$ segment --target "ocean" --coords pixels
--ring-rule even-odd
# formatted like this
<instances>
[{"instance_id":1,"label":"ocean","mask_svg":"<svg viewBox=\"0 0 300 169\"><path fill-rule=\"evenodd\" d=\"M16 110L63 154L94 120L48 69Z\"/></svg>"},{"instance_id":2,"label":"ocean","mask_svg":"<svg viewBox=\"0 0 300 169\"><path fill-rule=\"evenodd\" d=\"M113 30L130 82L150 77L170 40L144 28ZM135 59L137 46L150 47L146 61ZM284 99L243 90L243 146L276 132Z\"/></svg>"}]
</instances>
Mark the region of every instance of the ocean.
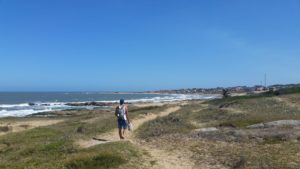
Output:
<instances>
[{"instance_id":1,"label":"ocean","mask_svg":"<svg viewBox=\"0 0 300 169\"><path fill-rule=\"evenodd\" d=\"M211 99L215 96L194 95L172 94L151 94L133 93L123 94L119 93L97 92L0 92L0 117L4 117L13 116L21 117L36 113L54 111L73 109L94 109L94 106L72 106L66 105L67 103L88 102L96 101L99 102L116 102L122 98L127 102L131 103L138 102L166 102L183 100L204 99Z\"/></svg>"}]
</instances>

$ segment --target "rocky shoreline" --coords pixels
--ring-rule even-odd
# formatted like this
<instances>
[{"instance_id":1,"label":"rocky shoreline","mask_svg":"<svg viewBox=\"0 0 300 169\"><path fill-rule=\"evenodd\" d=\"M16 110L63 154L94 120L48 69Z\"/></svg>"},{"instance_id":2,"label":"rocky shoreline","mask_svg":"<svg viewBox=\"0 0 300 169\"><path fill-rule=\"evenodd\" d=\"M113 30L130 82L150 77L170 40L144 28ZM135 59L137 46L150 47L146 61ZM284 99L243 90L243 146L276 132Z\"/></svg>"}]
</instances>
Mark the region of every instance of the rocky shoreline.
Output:
<instances>
[{"instance_id":1,"label":"rocky shoreline","mask_svg":"<svg viewBox=\"0 0 300 169\"><path fill-rule=\"evenodd\" d=\"M117 104L117 102L75 102L73 103L67 103L64 105L71 106L95 106L99 107L112 106ZM125 103L128 104L130 103Z\"/></svg>"}]
</instances>

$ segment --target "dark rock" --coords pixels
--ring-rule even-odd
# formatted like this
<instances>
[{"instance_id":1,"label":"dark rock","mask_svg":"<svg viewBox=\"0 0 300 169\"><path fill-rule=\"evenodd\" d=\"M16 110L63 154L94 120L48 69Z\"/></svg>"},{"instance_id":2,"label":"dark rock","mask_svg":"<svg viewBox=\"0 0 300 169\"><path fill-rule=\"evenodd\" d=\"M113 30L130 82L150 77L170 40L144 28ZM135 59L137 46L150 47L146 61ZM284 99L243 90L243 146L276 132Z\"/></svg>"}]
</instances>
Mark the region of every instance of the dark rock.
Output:
<instances>
[{"instance_id":1,"label":"dark rock","mask_svg":"<svg viewBox=\"0 0 300 169\"><path fill-rule=\"evenodd\" d=\"M85 133L85 128L82 126L81 126L77 128L77 133Z\"/></svg>"},{"instance_id":2,"label":"dark rock","mask_svg":"<svg viewBox=\"0 0 300 169\"><path fill-rule=\"evenodd\" d=\"M227 127L232 128L236 128L236 126L234 124L230 123L223 123L218 126L220 127L224 127L229 128Z\"/></svg>"},{"instance_id":3,"label":"dark rock","mask_svg":"<svg viewBox=\"0 0 300 169\"><path fill-rule=\"evenodd\" d=\"M97 102L84 102L82 103L68 103L65 105L72 106L100 106L98 107L102 106L100 107L107 106L112 106L117 103L111 103Z\"/></svg>"},{"instance_id":4,"label":"dark rock","mask_svg":"<svg viewBox=\"0 0 300 169\"><path fill-rule=\"evenodd\" d=\"M219 108L227 108L231 106L237 102L230 102L228 103L224 103L220 105L219 104Z\"/></svg>"}]
</instances>

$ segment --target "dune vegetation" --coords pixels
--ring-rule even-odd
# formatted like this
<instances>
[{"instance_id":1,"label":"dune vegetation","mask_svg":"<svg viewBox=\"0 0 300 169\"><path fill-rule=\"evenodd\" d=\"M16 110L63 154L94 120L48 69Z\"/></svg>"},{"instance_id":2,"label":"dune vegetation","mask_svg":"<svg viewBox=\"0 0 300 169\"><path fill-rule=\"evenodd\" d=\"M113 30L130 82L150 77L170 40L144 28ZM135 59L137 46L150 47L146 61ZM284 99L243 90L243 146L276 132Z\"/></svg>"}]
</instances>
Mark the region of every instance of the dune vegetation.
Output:
<instances>
[{"instance_id":1,"label":"dune vegetation","mask_svg":"<svg viewBox=\"0 0 300 169\"><path fill-rule=\"evenodd\" d=\"M129 105L131 119L143 119L150 113L158 116L153 120L146 121L132 133L133 135L130 140L108 142L104 144L97 144L87 148L83 148L77 145L76 141L80 139L90 139L94 136L110 132L116 128L115 118L112 110L84 110L76 111L52 112L52 116L34 116L23 118L4 118L0 120L0 167L4 169L17 168L23 169L27 168L34 169L45 168L54 169L58 168L71 169L83 168L88 169L125 168L169 168L166 164L171 163L175 166L180 163L185 164L176 168L243 168L247 169L276 168L300 168L300 125L288 125L268 126L267 123L282 120L300 120L300 95L296 89L280 94L263 94L232 97L207 101L190 101L160 106L136 107ZM26 129L14 133L9 124L35 120L48 120L60 119L57 123L39 127L31 127L29 122L27 127L22 123ZM177 110L161 117L159 113L173 106L181 107Z\"/></svg>"},{"instance_id":2,"label":"dune vegetation","mask_svg":"<svg viewBox=\"0 0 300 169\"><path fill-rule=\"evenodd\" d=\"M89 169L100 168L114 168L123 165L127 166L130 168L137 168L141 162L142 151L138 149L128 141L122 142L116 142L93 146L92 148L84 149L73 143L78 139L90 138L94 136L114 129L116 125L114 114L111 112L96 110L94 111L79 111L74 112L70 111L64 112L72 115L65 117L58 116L56 117L47 117L43 118L39 117L15 118L5 118L0 120L0 125L6 122L15 123L22 121L43 120L47 119L52 120L57 118L60 119L64 119L64 121L53 125L39 127L19 132L9 132L8 127L1 126L1 132L8 132L7 134L0 136L0 168L51 168L55 169L60 168L74 169L85 168ZM135 108L133 107L131 111L131 118L136 118L140 115L150 111L157 112L165 108L166 107L157 107Z\"/></svg>"},{"instance_id":3,"label":"dune vegetation","mask_svg":"<svg viewBox=\"0 0 300 169\"><path fill-rule=\"evenodd\" d=\"M259 169L264 168L300 168L300 143L300 130L299 126L294 126L286 125L268 128L260 128L252 129L247 127L252 125L265 123L280 120L300 120L300 107L299 102L300 94L289 93L277 96L277 95L264 94L249 96L241 96L214 100L202 103L195 101L183 106L180 110L165 117L158 118L141 126L137 132L138 137L145 140L150 144L158 145L171 151L180 152L185 152L185 155L190 157L199 168L205 164L209 168L255 168Z\"/></svg>"}]
</instances>

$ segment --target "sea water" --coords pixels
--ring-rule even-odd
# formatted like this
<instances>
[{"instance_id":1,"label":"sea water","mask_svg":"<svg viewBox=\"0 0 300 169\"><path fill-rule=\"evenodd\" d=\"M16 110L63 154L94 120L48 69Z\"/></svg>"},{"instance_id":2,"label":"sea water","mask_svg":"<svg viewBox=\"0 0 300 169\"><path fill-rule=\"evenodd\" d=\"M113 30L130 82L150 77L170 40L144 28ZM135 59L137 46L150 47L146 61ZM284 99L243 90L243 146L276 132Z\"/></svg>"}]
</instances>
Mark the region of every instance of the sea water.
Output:
<instances>
[{"instance_id":1,"label":"sea water","mask_svg":"<svg viewBox=\"0 0 300 169\"><path fill-rule=\"evenodd\" d=\"M194 95L172 94L156 94L134 93L120 93L98 92L0 92L0 117L14 116L18 116L20 117L36 113L72 109L94 109L94 106L70 106L66 105L67 103L82 102L90 102L94 101L101 102L108 102L106 103L116 102L121 98L127 100L125 101L130 103L139 102L167 102L184 100L205 99L211 99L215 96Z\"/></svg>"}]
</instances>

